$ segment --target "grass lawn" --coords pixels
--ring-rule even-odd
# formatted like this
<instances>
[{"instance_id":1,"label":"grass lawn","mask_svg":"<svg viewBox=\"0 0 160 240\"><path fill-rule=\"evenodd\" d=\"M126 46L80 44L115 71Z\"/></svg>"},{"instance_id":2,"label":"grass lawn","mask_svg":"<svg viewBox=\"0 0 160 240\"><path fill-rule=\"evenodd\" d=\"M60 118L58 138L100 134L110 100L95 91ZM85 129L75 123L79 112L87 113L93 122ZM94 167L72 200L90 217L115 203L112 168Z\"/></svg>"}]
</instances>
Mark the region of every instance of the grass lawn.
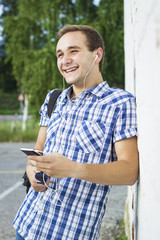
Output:
<instances>
[{"instance_id":1,"label":"grass lawn","mask_svg":"<svg viewBox=\"0 0 160 240\"><path fill-rule=\"evenodd\" d=\"M0 124L0 142L23 142L36 141L38 132L39 130L39 121L36 121L32 119L31 119L27 121L27 126L25 131L22 131L22 122L16 121L1 121Z\"/></svg>"}]
</instances>

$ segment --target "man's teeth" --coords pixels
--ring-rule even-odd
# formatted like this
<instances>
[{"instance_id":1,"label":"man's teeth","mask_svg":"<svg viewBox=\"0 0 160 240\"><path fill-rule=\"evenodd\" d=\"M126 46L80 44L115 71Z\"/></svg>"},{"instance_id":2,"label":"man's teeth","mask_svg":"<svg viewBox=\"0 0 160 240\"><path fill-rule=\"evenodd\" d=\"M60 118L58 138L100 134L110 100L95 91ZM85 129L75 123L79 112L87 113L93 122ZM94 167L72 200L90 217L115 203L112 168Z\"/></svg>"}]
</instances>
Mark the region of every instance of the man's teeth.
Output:
<instances>
[{"instance_id":1,"label":"man's teeth","mask_svg":"<svg viewBox=\"0 0 160 240\"><path fill-rule=\"evenodd\" d=\"M78 68L73 68L66 70L67 73L73 71L77 69Z\"/></svg>"}]
</instances>

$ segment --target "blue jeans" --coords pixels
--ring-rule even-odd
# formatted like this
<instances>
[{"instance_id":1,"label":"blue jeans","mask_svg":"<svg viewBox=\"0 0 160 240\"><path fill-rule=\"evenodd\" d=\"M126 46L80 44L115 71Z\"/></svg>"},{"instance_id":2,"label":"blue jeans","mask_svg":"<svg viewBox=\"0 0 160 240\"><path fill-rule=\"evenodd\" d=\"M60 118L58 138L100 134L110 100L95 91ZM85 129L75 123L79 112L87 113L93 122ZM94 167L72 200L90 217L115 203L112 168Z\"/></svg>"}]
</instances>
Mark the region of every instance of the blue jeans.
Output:
<instances>
[{"instance_id":1,"label":"blue jeans","mask_svg":"<svg viewBox=\"0 0 160 240\"><path fill-rule=\"evenodd\" d=\"M16 236L15 240L24 240L24 238L17 232L16 231Z\"/></svg>"}]
</instances>

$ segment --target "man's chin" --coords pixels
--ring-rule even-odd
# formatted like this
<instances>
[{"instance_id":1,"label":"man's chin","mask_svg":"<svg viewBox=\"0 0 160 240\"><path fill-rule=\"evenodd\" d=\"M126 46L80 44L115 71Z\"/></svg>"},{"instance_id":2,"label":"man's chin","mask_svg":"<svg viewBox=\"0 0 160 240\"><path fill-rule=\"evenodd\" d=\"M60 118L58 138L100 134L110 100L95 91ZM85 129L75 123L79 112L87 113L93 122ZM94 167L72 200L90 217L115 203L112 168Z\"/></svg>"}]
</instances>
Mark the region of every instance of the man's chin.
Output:
<instances>
[{"instance_id":1,"label":"man's chin","mask_svg":"<svg viewBox=\"0 0 160 240\"><path fill-rule=\"evenodd\" d=\"M78 84L79 81L75 79L66 79L66 83L70 85L76 84L74 85Z\"/></svg>"}]
</instances>

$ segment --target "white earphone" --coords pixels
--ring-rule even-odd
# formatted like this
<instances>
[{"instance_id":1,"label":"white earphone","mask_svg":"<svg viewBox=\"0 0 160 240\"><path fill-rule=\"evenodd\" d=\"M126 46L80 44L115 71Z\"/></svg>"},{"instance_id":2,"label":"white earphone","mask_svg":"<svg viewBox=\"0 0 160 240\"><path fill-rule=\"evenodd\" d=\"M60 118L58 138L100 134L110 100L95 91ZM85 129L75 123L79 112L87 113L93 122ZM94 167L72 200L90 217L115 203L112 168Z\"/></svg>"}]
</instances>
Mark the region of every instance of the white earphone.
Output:
<instances>
[{"instance_id":1,"label":"white earphone","mask_svg":"<svg viewBox=\"0 0 160 240\"><path fill-rule=\"evenodd\" d=\"M95 60L98 58L98 55L96 55Z\"/></svg>"}]
</instances>

